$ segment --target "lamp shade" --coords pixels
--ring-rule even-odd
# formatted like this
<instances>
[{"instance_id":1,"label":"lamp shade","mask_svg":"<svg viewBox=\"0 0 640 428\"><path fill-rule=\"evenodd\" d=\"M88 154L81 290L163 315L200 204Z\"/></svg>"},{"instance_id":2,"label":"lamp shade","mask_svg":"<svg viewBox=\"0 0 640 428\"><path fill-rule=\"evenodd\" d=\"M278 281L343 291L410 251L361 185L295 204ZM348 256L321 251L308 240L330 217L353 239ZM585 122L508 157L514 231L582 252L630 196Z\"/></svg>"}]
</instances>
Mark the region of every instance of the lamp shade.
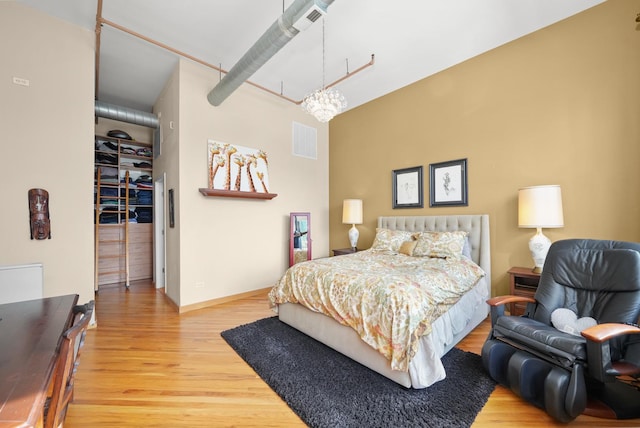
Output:
<instances>
[{"instance_id":1,"label":"lamp shade","mask_svg":"<svg viewBox=\"0 0 640 428\"><path fill-rule=\"evenodd\" d=\"M518 200L518 226L524 228L558 228L564 226L561 190L560 185L545 185L528 187L519 189Z\"/></svg>"},{"instance_id":2,"label":"lamp shade","mask_svg":"<svg viewBox=\"0 0 640 428\"><path fill-rule=\"evenodd\" d=\"M347 199L343 201L343 210L342 223L347 224L362 224L363 218L362 200L358 199Z\"/></svg>"}]
</instances>

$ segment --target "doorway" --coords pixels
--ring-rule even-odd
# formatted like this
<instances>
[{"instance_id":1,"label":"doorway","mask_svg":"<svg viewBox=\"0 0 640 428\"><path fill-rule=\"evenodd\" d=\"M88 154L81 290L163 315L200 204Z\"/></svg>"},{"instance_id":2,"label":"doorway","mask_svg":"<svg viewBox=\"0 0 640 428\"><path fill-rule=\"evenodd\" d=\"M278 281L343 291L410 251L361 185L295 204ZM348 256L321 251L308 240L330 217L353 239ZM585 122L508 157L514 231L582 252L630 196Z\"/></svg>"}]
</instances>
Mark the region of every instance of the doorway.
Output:
<instances>
[{"instance_id":1,"label":"doorway","mask_svg":"<svg viewBox=\"0 0 640 428\"><path fill-rule=\"evenodd\" d=\"M164 186L166 175L165 173L154 182L154 196L155 194L154 207L154 271L153 278L156 288L165 288L166 284L166 246L165 223L165 195Z\"/></svg>"}]
</instances>

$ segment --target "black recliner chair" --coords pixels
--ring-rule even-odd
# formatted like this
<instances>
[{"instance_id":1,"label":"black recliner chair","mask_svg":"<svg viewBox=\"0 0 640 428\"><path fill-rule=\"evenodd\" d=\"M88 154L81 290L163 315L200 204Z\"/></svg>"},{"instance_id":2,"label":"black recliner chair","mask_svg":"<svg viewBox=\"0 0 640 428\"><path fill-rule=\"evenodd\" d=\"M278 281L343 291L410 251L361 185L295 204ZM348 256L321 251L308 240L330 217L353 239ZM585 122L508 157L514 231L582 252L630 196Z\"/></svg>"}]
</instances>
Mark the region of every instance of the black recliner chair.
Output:
<instances>
[{"instance_id":1,"label":"black recliner chair","mask_svg":"<svg viewBox=\"0 0 640 428\"><path fill-rule=\"evenodd\" d=\"M562 422L569 422L582 413L600 417L625 419L640 418L640 329L637 324L640 317L640 244L627 242L583 239L571 239L554 242L548 253L534 299L518 296L503 296L490 299L492 329L482 349L483 365L493 379ZM585 329L578 335L563 332L553 326L551 320L553 311L559 308L568 308L580 317L594 317L598 325ZM512 316L504 314L505 304L526 301L527 307L524 316Z\"/></svg>"}]
</instances>

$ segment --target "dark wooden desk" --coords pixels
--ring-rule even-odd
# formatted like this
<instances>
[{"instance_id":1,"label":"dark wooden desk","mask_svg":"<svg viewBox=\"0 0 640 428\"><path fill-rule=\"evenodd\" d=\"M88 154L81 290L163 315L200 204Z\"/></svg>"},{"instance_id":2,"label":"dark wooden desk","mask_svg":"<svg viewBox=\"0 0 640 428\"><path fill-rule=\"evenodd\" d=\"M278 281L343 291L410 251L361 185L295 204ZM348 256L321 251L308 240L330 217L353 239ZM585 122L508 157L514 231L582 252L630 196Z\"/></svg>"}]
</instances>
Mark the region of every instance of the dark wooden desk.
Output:
<instances>
[{"instance_id":1,"label":"dark wooden desk","mask_svg":"<svg viewBox=\"0 0 640 428\"><path fill-rule=\"evenodd\" d=\"M78 295L66 295L0 305L0 427L41 427L43 422L43 410L57 355L62 333L70 326L72 319L72 307L77 304Z\"/></svg>"}]
</instances>

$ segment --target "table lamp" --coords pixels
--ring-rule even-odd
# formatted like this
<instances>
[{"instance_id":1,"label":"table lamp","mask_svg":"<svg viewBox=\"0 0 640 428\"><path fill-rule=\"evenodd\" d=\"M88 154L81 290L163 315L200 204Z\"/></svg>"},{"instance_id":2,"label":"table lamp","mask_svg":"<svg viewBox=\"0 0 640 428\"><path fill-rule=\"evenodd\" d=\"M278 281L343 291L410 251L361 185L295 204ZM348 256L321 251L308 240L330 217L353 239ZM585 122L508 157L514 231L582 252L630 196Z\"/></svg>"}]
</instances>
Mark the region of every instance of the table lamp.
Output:
<instances>
[{"instance_id":1,"label":"table lamp","mask_svg":"<svg viewBox=\"0 0 640 428\"><path fill-rule=\"evenodd\" d=\"M559 185L543 185L541 186L532 186L519 189L518 200L518 226L522 228L536 228L538 232L529 240L529 246L534 262L534 267L533 272L538 273L542 271L545 259L550 246L551 242L542 232L542 228L559 228L564 226L563 219L563 209L562 204L561 189Z\"/></svg>"},{"instance_id":2,"label":"table lamp","mask_svg":"<svg viewBox=\"0 0 640 428\"><path fill-rule=\"evenodd\" d=\"M362 200L358 199L347 199L343 201L343 210L342 223L352 225L348 233L350 243L353 250L357 250L357 243L359 235L359 232L355 226L357 224L362 224L363 215L362 204Z\"/></svg>"}]
</instances>

